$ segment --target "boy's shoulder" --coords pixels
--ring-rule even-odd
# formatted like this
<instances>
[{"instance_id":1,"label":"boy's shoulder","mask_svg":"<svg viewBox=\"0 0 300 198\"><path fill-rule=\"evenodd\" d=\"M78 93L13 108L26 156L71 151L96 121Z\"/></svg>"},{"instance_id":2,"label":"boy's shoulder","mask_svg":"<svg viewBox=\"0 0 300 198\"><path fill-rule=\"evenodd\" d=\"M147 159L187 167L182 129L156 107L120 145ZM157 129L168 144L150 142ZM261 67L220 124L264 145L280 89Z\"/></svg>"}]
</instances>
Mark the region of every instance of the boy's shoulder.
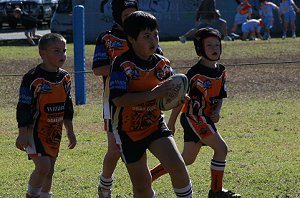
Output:
<instances>
[{"instance_id":1,"label":"boy's shoulder","mask_svg":"<svg viewBox=\"0 0 300 198\"><path fill-rule=\"evenodd\" d=\"M29 79L33 79L38 78L45 76L47 72L46 71L41 69L40 66L40 65L35 66L37 67L32 68L26 73L25 73L23 78ZM59 67L58 73L60 76L64 76L69 75L69 72L67 70L60 68Z\"/></svg>"},{"instance_id":2,"label":"boy's shoulder","mask_svg":"<svg viewBox=\"0 0 300 198\"><path fill-rule=\"evenodd\" d=\"M70 75L68 71L64 69L60 68L59 67L58 73L64 76L69 75Z\"/></svg>"},{"instance_id":3,"label":"boy's shoulder","mask_svg":"<svg viewBox=\"0 0 300 198\"><path fill-rule=\"evenodd\" d=\"M32 77L36 76L37 72L37 70L38 66L34 67L27 71L24 75L24 77Z\"/></svg>"},{"instance_id":4,"label":"boy's shoulder","mask_svg":"<svg viewBox=\"0 0 300 198\"><path fill-rule=\"evenodd\" d=\"M115 58L117 59L115 60L122 61L134 61L136 59L136 55L134 54L132 50L128 50ZM168 58L164 57L162 54L154 53L152 58L156 60L162 60L166 62L170 62Z\"/></svg>"},{"instance_id":5,"label":"boy's shoulder","mask_svg":"<svg viewBox=\"0 0 300 198\"><path fill-rule=\"evenodd\" d=\"M23 80L22 78L23 83L27 84L27 83L29 84L42 75L38 74L40 73L37 65L36 67L34 67L29 70L23 75Z\"/></svg>"},{"instance_id":6,"label":"boy's shoulder","mask_svg":"<svg viewBox=\"0 0 300 198\"><path fill-rule=\"evenodd\" d=\"M124 32L120 30L115 26L113 26L111 30L107 30L101 33L97 38L96 43L97 43L103 42L103 40L112 39L112 38L117 39L125 39L125 37Z\"/></svg>"},{"instance_id":7,"label":"boy's shoulder","mask_svg":"<svg viewBox=\"0 0 300 198\"><path fill-rule=\"evenodd\" d=\"M217 63L217 67L214 69L212 69L200 63L200 61L198 62L191 67L187 72L188 74L197 73L208 73L206 72L210 73L216 71L218 73L222 73L226 70L225 66L221 63L219 62Z\"/></svg>"},{"instance_id":8,"label":"boy's shoulder","mask_svg":"<svg viewBox=\"0 0 300 198\"><path fill-rule=\"evenodd\" d=\"M170 60L161 54L157 53L156 52L153 56L154 58L158 60L162 60L162 61L170 63Z\"/></svg>"}]
</instances>

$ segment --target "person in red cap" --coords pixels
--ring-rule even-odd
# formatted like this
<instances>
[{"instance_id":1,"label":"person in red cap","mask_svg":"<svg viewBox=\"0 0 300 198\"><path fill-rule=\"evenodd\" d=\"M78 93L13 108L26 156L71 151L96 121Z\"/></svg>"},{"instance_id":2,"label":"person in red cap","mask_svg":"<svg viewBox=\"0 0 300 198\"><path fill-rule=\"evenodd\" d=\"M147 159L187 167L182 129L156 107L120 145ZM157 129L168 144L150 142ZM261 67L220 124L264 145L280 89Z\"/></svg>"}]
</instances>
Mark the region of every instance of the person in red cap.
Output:
<instances>
[{"instance_id":1,"label":"person in red cap","mask_svg":"<svg viewBox=\"0 0 300 198\"><path fill-rule=\"evenodd\" d=\"M114 136L112 132L110 112L110 105L108 99L109 93L108 84L110 76L111 64L115 57L119 55L128 50L128 45L123 30L123 22L125 18L133 12L138 10L138 2L135 0L113 0L111 4L112 6L112 15L114 19L115 23L112 27L111 30L101 33L97 39L94 54L92 67L93 71L96 76L102 76L103 84L104 85L103 92L103 109L104 129L107 133L108 144L107 145L107 151L104 158L102 168L102 172L100 176L100 183L98 187L98 192L99 198L107 198L111 197L111 190L113 182L113 173L116 167L118 161L120 157L119 151L116 145Z\"/></svg>"}]
</instances>

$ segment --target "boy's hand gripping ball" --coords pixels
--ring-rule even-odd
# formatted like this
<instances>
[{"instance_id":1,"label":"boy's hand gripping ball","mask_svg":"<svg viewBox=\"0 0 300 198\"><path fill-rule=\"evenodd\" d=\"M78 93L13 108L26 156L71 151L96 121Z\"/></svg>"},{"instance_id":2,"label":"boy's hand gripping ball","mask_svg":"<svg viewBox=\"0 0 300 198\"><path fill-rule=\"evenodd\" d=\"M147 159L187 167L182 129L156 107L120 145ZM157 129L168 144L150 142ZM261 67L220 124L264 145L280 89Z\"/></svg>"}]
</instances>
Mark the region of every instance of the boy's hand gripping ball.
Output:
<instances>
[{"instance_id":1,"label":"boy's hand gripping ball","mask_svg":"<svg viewBox=\"0 0 300 198\"><path fill-rule=\"evenodd\" d=\"M165 97L161 98L157 100L157 106L163 111L167 111L174 108L178 107L180 104L184 103L185 96L188 90L189 84L188 86L188 81L187 77L183 74L176 74L168 78L166 81L170 81L171 84L173 88L168 91L168 95Z\"/></svg>"}]
</instances>

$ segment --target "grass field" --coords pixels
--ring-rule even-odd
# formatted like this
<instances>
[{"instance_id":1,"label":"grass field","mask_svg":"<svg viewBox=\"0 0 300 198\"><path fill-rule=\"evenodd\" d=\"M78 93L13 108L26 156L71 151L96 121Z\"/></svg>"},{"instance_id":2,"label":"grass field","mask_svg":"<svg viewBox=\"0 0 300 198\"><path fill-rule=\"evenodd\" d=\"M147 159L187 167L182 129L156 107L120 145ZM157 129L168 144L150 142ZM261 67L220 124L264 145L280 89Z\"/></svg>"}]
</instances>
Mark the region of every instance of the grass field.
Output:
<instances>
[{"instance_id":1,"label":"grass field","mask_svg":"<svg viewBox=\"0 0 300 198\"><path fill-rule=\"evenodd\" d=\"M291 198L300 197L300 55L300 38L294 39L247 42L238 41L222 43L223 51L221 62L228 68L228 97L225 101L221 113L222 117L217 126L229 147L224 182L224 187L240 193L246 198ZM65 135L63 138L54 176L53 187L54 198L70 198L77 197L82 198L97 197L97 188L102 160L106 150L106 135L102 132L101 103L102 85L100 80L94 77L90 71L94 47L93 45L86 45L87 105L75 106L74 124L78 142L77 147L73 150L68 150ZM17 150L14 145L18 130L15 118L15 110L17 101L19 85L23 74L40 61L36 47L18 46L0 46L0 89L1 93L0 110L0 171L0 198L24 197L29 176L33 167L32 163L23 152ZM188 167L193 184L194 197L207 197L210 181L210 160L213 154L211 149L205 147L201 151L195 163ZM164 53L171 61L172 65L177 72L184 72L197 61L192 42L181 44L177 42L161 42ZM123 198L132 197L130 181L124 164L120 161L114 176L113 197ZM168 198L175 197L171 185L169 176L164 176L152 184L159 198ZM69 71L73 72L73 46L68 44L68 60L65 68ZM183 134L178 122L175 138L181 151L183 144ZM149 168L154 166L159 162L149 153ZM167 118L170 112L166 112Z\"/></svg>"}]
</instances>

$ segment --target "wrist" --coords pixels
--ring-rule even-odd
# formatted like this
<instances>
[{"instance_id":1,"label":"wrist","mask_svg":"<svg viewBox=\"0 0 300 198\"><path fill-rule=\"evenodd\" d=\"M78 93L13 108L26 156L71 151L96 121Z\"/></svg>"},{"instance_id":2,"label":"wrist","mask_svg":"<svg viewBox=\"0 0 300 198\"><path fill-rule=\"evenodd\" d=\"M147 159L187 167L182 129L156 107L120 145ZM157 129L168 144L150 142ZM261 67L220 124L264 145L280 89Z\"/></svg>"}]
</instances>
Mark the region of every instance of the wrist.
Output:
<instances>
[{"instance_id":1,"label":"wrist","mask_svg":"<svg viewBox=\"0 0 300 198\"><path fill-rule=\"evenodd\" d=\"M73 130L69 130L68 129L67 134L74 134L74 131Z\"/></svg>"},{"instance_id":2,"label":"wrist","mask_svg":"<svg viewBox=\"0 0 300 198\"><path fill-rule=\"evenodd\" d=\"M171 126L175 125L176 121L177 120L173 120L171 118L168 122L168 125L173 125Z\"/></svg>"},{"instance_id":3,"label":"wrist","mask_svg":"<svg viewBox=\"0 0 300 198\"><path fill-rule=\"evenodd\" d=\"M20 127L19 130L19 135L27 135L28 131L28 128L26 127Z\"/></svg>"}]
</instances>

